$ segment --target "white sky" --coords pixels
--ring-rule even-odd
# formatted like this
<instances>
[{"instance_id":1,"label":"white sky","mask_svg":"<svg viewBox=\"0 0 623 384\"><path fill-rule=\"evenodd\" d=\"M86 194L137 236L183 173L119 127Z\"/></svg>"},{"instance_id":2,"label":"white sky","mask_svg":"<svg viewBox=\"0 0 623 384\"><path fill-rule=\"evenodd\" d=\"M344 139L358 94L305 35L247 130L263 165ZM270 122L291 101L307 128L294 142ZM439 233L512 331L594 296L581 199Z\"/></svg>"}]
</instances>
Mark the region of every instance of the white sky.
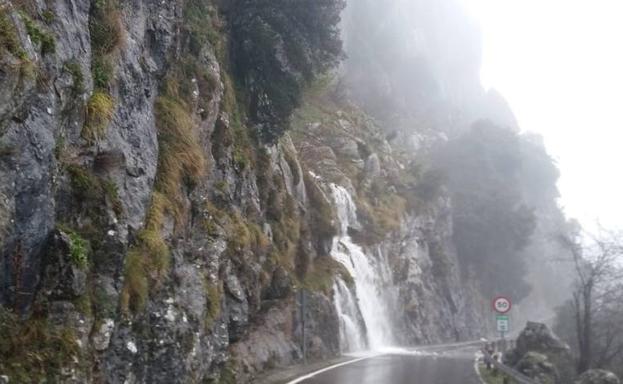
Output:
<instances>
[{"instance_id":1,"label":"white sky","mask_svg":"<svg viewBox=\"0 0 623 384\"><path fill-rule=\"evenodd\" d=\"M559 185L562 195L561 202L568 216L578 218L585 227L593 229L597 220L605 227L623 227L623 0L462 0L468 10L481 26L483 37L483 65L481 75L484 86L498 89L510 103L523 130L537 132L543 135L549 152L558 162L562 175Z\"/></svg>"}]
</instances>

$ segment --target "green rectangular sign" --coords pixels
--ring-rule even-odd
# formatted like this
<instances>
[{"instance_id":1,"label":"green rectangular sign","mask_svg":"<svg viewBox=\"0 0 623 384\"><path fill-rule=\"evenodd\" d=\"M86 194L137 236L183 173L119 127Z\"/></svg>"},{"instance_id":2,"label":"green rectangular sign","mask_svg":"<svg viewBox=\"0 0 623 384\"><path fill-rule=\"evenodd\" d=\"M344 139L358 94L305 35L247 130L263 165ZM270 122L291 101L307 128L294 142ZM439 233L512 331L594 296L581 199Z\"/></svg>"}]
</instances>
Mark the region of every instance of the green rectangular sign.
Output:
<instances>
[{"instance_id":1,"label":"green rectangular sign","mask_svg":"<svg viewBox=\"0 0 623 384\"><path fill-rule=\"evenodd\" d=\"M497 331L500 332L505 333L503 332L508 332L510 328L509 323L509 316L505 315L496 315L496 317Z\"/></svg>"}]
</instances>

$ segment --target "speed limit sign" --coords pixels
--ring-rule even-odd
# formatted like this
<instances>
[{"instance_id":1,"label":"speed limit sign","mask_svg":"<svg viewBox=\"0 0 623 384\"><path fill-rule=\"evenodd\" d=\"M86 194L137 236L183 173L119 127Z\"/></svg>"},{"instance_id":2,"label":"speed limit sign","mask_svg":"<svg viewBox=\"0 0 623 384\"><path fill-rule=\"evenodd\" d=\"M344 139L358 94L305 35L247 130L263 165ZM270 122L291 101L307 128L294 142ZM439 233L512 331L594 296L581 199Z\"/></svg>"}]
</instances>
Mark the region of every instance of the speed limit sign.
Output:
<instances>
[{"instance_id":1,"label":"speed limit sign","mask_svg":"<svg viewBox=\"0 0 623 384\"><path fill-rule=\"evenodd\" d=\"M499 296L495 298L494 299L492 303L493 309L497 312L501 314L504 314L510 311L512 305L510 299L507 298L503 296Z\"/></svg>"}]
</instances>

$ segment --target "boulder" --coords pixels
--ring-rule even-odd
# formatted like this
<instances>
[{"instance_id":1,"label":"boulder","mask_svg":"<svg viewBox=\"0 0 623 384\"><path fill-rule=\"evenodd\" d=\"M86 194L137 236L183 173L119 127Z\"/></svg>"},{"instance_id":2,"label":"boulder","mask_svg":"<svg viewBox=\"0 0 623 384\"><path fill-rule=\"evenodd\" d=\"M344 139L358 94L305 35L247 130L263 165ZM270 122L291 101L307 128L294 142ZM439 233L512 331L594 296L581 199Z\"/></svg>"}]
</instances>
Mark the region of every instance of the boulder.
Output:
<instances>
[{"instance_id":1,"label":"boulder","mask_svg":"<svg viewBox=\"0 0 623 384\"><path fill-rule=\"evenodd\" d=\"M548 328L546 324L534 322L528 322L526 326L519 336L516 341L516 347L505 354L503 360L504 364L514 367L523 372L523 369L531 370L530 366L535 365L534 369L538 371L546 368L541 363L551 364L557 373L550 377L556 377L556 382L565 384L570 383L575 374L573 360L568 346L564 343ZM537 358L540 356L544 356L547 361Z\"/></svg>"},{"instance_id":2,"label":"boulder","mask_svg":"<svg viewBox=\"0 0 623 384\"><path fill-rule=\"evenodd\" d=\"M518 371L531 378L536 380L541 383L554 383L558 381L559 375L555 366L549 360L546 355L536 352L527 352L515 366Z\"/></svg>"},{"instance_id":3,"label":"boulder","mask_svg":"<svg viewBox=\"0 0 623 384\"><path fill-rule=\"evenodd\" d=\"M546 324L534 322L528 322L526 326L518 338L516 348L520 351L526 352L529 351L549 352L556 351L565 351L569 349L567 345L560 340L548 327Z\"/></svg>"},{"instance_id":4,"label":"boulder","mask_svg":"<svg viewBox=\"0 0 623 384\"><path fill-rule=\"evenodd\" d=\"M600 369L593 369L585 372L575 381L575 384L620 384L619 378L612 372Z\"/></svg>"}]
</instances>

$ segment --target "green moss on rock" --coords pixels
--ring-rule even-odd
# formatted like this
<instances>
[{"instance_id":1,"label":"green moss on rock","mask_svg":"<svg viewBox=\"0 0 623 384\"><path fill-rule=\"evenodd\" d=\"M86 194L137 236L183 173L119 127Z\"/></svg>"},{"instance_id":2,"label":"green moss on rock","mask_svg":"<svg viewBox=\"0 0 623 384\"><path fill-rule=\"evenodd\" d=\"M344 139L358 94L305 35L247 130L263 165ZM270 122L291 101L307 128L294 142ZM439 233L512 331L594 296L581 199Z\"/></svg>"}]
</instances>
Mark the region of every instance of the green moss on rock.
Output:
<instances>
[{"instance_id":1,"label":"green moss on rock","mask_svg":"<svg viewBox=\"0 0 623 384\"><path fill-rule=\"evenodd\" d=\"M88 241L83 238L75 232L71 232L68 234L71 240L70 245L70 254L72 263L78 267L84 269L86 269L88 265L88 258L90 250L90 246Z\"/></svg>"},{"instance_id":2,"label":"green moss on rock","mask_svg":"<svg viewBox=\"0 0 623 384\"><path fill-rule=\"evenodd\" d=\"M339 276L349 285L355 284L353 278L345 267L340 263L334 259L328 256L322 256L313 261L311 270L308 272L303 281L303 285L306 289L317 292L321 292L329 295L332 289L335 277Z\"/></svg>"},{"instance_id":3,"label":"green moss on rock","mask_svg":"<svg viewBox=\"0 0 623 384\"><path fill-rule=\"evenodd\" d=\"M36 45L40 45L42 54L54 53L56 48L54 37L50 33L46 31L33 20L25 13L21 11L20 15L24 23L27 32L30 37L32 42Z\"/></svg>"}]
</instances>

